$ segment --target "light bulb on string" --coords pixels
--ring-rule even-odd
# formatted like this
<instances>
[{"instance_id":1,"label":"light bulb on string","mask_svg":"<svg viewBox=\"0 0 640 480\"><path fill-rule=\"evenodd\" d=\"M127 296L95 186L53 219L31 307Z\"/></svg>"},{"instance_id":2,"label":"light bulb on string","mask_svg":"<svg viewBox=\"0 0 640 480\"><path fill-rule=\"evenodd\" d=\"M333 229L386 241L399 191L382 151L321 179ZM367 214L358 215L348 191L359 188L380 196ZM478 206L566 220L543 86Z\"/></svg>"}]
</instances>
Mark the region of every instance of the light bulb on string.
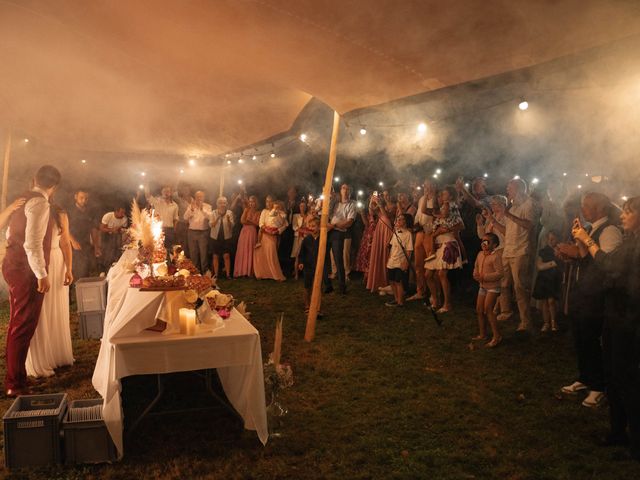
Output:
<instances>
[{"instance_id":1,"label":"light bulb on string","mask_svg":"<svg viewBox=\"0 0 640 480\"><path fill-rule=\"evenodd\" d=\"M362 190L358 190L357 195L359 196L363 196L364 192Z\"/></svg>"},{"instance_id":2,"label":"light bulb on string","mask_svg":"<svg viewBox=\"0 0 640 480\"><path fill-rule=\"evenodd\" d=\"M417 127L417 133L421 135L426 133L427 131L427 127L426 123L422 122Z\"/></svg>"},{"instance_id":3,"label":"light bulb on string","mask_svg":"<svg viewBox=\"0 0 640 480\"><path fill-rule=\"evenodd\" d=\"M360 130L360 134L363 136L367 134L367 130L365 128L361 128Z\"/></svg>"},{"instance_id":4,"label":"light bulb on string","mask_svg":"<svg viewBox=\"0 0 640 480\"><path fill-rule=\"evenodd\" d=\"M470 184L468 183L466 183L464 184L465 188L469 188L470 186Z\"/></svg>"},{"instance_id":5,"label":"light bulb on string","mask_svg":"<svg viewBox=\"0 0 640 480\"><path fill-rule=\"evenodd\" d=\"M29 138L24 138L24 143L29 143L30 139L29 141Z\"/></svg>"},{"instance_id":6,"label":"light bulb on string","mask_svg":"<svg viewBox=\"0 0 640 480\"><path fill-rule=\"evenodd\" d=\"M566 177L567 176L567 172L563 172L563 176Z\"/></svg>"},{"instance_id":7,"label":"light bulb on string","mask_svg":"<svg viewBox=\"0 0 640 480\"><path fill-rule=\"evenodd\" d=\"M299 136L300 141L302 142L306 142L307 138L307 134L303 133Z\"/></svg>"},{"instance_id":8,"label":"light bulb on string","mask_svg":"<svg viewBox=\"0 0 640 480\"><path fill-rule=\"evenodd\" d=\"M431 176L435 179L439 178L438 177L438 174L436 173L435 173Z\"/></svg>"},{"instance_id":9,"label":"light bulb on string","mask_svg":"<svg viewBox=\"0 0 640 480\"><path fill-rule=\"evenodd\" d=\"M334 176L334 182L338 182L340 181L340 177L336 176L335 178Z\"/></svg>"},{"instance_id":10,"label":"light bulb on string","mask_svg":"<svg viewBox=\"0 0 640 480\"><path fill-rule=\"evenodd\" d=\"M231 160L227 160L227 165L231 165L232 161L231 163Z\"/></svg>"},{"instance_id":11,"label":"light bulb on string","mask_svg":"<svg viewBox=\"0 0 640 480\"><path fill-rule=\"evenodd\" d=\"M180 169L179 173L182 174L184 174L184 169Z\"/></svg>"},{"instance_id":12,"label":"light bulb on string","mask_svg":"<svg viewBox=\"0 0 640 480\"><path fill-rule=\"evenodd\" d=\"M139 174L143 177L145 177L146 176L146 172L142 172Z\"/></svg>"},{"instance_id":13,"label":"light bulb on string","mask_svg":"<svg viewBox=\"0 0 640 480\"><path fill-rule=\"evenodd\" d=\"M142 184L140 184L138 188L141 190L144 190L144 185Z\"/></svg>"},{"instance_id":14,"label":"light bulb on string","mask_svg":"<svg viewBox=\"0 0 640 480\"><path fill-rule=\"evenodd\" d=\"M188 162L189 166L193 167L197 164L196 163L195 159L192 158L188 160Z\"/></svg>"},{"instance_id":15,"label":"light bulb on string","mask_svg":"<svg viewBox=\"0 0 640 480\"><path fill-rule=\"evenodd\" d=\"M519 103L518 108L522 111L524 111L528 109L529 105L527 101L524 100Z\"/></svg>"},{"instance_id":16,"label":"light bulb on string","mask_svg":"<svg viewBox=\"0 0 640 480\"><path fill-rule=\"evenodd\" d=\"M488 176L489 176L487 172L486 171L483 175L484 178L488 178Z\"/></svg>"},{"instance_id":17,"label":"light bulb on string","mask_svg":"<svg viewBox=\"0 0 640 480\"><path fill-rule=\"evenodd\" d=\"M86 164L87 162L87 160L86 159L82 159L81 162L82 164Z\"/></svg>"},{"instance_id":18,"label":"light bulb on string","mask_svg":"<svg viewBox=\"0 0 640 480\"><path fill-rule=\"evenodd\" d=\"M421 189L422 191L422 187L421 186L417 186L416 189L420 191Z\"/></svg>"},{"instance_id":19,"label":"light bulb on string","mask_svg":"<svg viewBox=\"0 0 640 480\"><path fill-rule=\"evenodd\" d=\"M438 167L435 171L436 174L440 175L442 172L443 171L439 168Z\"/></svg>"},{"instance_id":20,"label":"light bulb on string","mask_svg":"<svg viewBox=\"0 0 640 480\"><path fill-rule=\"evenodd\" d=\"M245 161L241 158L238 159L238 164L243 164L244 162Z\"/></svg>"},{"instance_id":21,"label":"light bulb on string","mask_svg":"<svg viewBox=\"0 0 640 480\"><path fill-rule=\"evenodd\" d=\"M534 177L531 181L532 185L533 183L534 185L539 183L539 179L536 177Z\"/></svg>"},{"instance_id":22,"label":"light bulb on string","mask_svg":"<svg viewBox=\"0 0 640 480\"><path fill-rule=\"evenodd\" d=\"M362 207L363 209L363 203L360 201L358 201L357 204L357 208L361 209Z\"/></svg>"},{"instance_id":23,"label":"light bulb on string","mask_svg":"<svg viewBox=\"0 0 640 480\"><path fill-rule=\"evenodd\" d=\"M582 185L580 184L578 185L577 186L578 189L582 189Z\"/></svg>"},{"instance_id":24,"label":"light bulb on string","mask_svg":"<svg viewBox=\"0 0 640 480\"><path fill-rule=\"evenodd\" d=\"M243 180L242 179L238 179L237 181L238 185L242 185L243 184Z\"/></svg>"},{"instance_id":25,"label":"light bulb on string","mask_svg":"<svg viewBox=\"0 0 640 480\"><path fill-rule=\"evenodd\" d=\"M271 158L275 158L276 156L276 154L275 153L271 153L270 156Z\"/></svg>"},{"instance_id":26,"label":"light bulb on string","mask_svg":"<svg viewBox=\"0 0 640 480\"><path fill-rule=\"evenodd\" d=\"M628 196L624 195L622 195L621 198L621 200L625 202L628 201Z\"/></svg>"},{"instance_id":27,"label":"light bulb on string","mask_svg":"<svg viewBox=\"0 0 640 480\"><path fill-rule=\"evenodd\" d=\"M385 184L381 181L377 184L381 187L385 186L383 185Z\"/></svg>"},{"instance_id":28,"label":"light bulb on string","mask_svg":"<svg viewBox=\"0 0 640 480\"><path fill-rule=\"evenodd\" d=\"M257 156L255 155L253 155L252 160L255 160L253 161L257 160Z\"/></svg>"}]
</instances>

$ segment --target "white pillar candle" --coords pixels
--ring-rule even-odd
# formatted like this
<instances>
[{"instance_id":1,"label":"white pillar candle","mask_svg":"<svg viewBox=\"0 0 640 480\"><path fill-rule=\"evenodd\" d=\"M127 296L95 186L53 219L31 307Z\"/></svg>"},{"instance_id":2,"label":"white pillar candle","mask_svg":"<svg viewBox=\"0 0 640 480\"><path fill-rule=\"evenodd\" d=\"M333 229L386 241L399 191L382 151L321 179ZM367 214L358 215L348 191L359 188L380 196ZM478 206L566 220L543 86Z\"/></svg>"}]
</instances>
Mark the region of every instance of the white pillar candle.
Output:
<instances>
[{"instance_id":1,"label":"white pillar candle","mask_svg":"<svg viewBox=\"0 0 640 480\"><path fill-rule=\"evenodd\" d=\"M195 335L196 331L196 311L192 309L188 309L186 313L186 331L187 335L191 336Z\"/></svg>"},{"instance_id":2,"label":"white pillar candle","mask_svg":"<svg viewBox=\"0 0 640 480\"><path fill-rule=\"evenodd\" d=\"M188 312L193 310L189 308L180 308L179 311L179 317L180 333L183 334L187 334L187 324Z\"/></svg>"}]
</instances>

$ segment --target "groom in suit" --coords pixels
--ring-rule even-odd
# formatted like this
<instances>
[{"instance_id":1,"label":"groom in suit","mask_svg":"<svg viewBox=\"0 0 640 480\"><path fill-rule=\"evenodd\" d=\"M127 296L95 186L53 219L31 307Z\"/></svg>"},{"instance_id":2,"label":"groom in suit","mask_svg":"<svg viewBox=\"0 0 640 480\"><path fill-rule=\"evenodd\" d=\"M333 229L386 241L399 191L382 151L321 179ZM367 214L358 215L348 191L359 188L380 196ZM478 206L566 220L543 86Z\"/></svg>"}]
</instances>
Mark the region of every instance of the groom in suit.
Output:
<instances>
[{"instance_id":1,"label":"groom in suit","mask_svg":"<svg viewBox=\"0 0 640 480\"><path fill-rule=\"evenodd\" d=\"M31 339L36 329L42 306L44 295L50 288L47 270L51 246L52 231L55 221L50 212L49 199L56 189L61 179L61 173L53 166L44 165L36 173L31 191L23 195L26 200L25 205L13 213L10 220L6 254L2 266L3 275L9 287L10 305L10 319L7 336L6 355L6 375L5 384L7 397L28 394L25 363Z\"/></svg>"}]
</instances>

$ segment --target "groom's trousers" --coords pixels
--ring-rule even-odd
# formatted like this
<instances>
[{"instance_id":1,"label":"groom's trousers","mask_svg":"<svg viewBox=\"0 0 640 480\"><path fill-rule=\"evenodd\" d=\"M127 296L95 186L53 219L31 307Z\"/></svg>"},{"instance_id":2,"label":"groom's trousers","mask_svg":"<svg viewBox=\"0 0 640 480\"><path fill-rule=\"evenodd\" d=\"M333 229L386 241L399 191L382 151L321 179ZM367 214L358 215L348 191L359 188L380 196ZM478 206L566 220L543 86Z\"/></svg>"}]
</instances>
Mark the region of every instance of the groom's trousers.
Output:
<instances>
[{"instance_id":1,"label":"groom's trousers","mask_svg":"<svg viewBox=\"0 0 640 480\"><path fill-rule=\"evenodd\" d=\"M5 260L2 267L4 277L9 287L10 307L10 318L7 335L6 352L6 362L7 366L5 382L6 389L20 389L26 387L27 377L25 364L30 342L36 329L42 306L44 295L37 291L37 279L29 267L21 268L11 265Z\"/></svg>"}]
</instances>

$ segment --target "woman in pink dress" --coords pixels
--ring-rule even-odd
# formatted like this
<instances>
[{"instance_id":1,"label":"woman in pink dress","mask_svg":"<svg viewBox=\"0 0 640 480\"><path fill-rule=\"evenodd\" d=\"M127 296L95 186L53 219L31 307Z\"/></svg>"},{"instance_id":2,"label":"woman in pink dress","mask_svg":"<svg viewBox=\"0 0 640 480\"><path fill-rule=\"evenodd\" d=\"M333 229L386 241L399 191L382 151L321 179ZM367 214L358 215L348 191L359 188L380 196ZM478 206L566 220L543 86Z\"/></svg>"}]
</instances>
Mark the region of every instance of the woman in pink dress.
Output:
<instances>
[{"instance_id":1,"label":"woman in pink dress","mask_svg":"<svg viewBox=\"0 0 640 480\"><path fill-rule=\"evenodd\" d=\"M370 206L378 215L378 220L374 232L369 263L366 288L373 293L377 293L380 287L386 287L388 284L386 267L389 251L388 247L393 231L393 227L395 216L395 203L388 201L383 201L379 197L374 195L371 199Z\"/></svg>"},{"instance_id":2,"label":"woman in pink dress","mask_svg":"<svg viewBox=\"0 0 640 480\"><path fill-rule=\"evenodd\" d=\"M370 207L366 214L362 211L359 212L363 221L365 228L357 255L354 270L364 273L364 281L366 282L370 259L373 238L377 223L377 217Z\"/></svg>"},{"instance_id":3,"label":"woman in pink dress","mask_svg":"<svg viewBox=\"0 0 640 480\"><path fill-rule=\"evenodd\" d=\"M265 203L266 208L261 213L259 221L260 233L260 238L254 249L254 257L253 261L255 277L258 279L273 279L279 281L284 281L285 277L282 272L278 257L278 242L280 235L286 228L288 224L282 206L282 202L275 202L271 196L267 196Z\"/></svg>"},{"instance_id":4,"label":"woman in pink dress","mask_svg":"<svg viewBox=\"0 0 640 480\"><path fill-rule=\"evenodd\" d=\"M254 250L257 240L257 233L259 225L260 212L257 208L257 197L251 195L241 217L242 228L239 236L234 266L234 277L239 277L252 276L254 272L253 262Z\"/></svg>"}]
</instances>

